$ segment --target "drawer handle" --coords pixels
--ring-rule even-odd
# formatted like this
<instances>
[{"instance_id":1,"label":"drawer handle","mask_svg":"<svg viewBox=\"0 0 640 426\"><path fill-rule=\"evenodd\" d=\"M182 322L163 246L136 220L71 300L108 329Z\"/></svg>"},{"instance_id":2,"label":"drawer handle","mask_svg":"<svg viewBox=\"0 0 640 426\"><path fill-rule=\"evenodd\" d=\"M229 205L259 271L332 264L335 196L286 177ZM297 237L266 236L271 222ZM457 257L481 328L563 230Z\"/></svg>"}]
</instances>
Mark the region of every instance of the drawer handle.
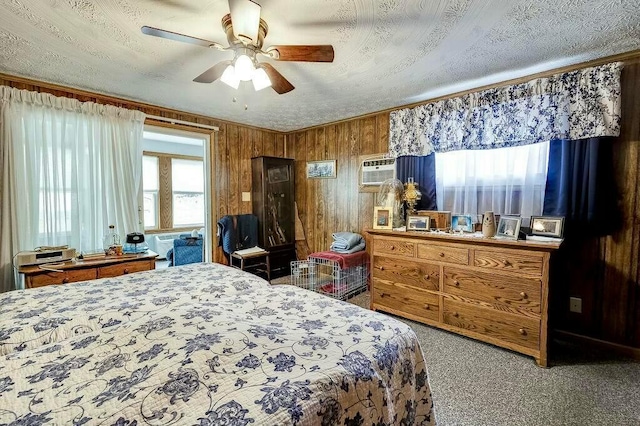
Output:
<instances>
[{"instance_id":1,"label":"drawer handle","mask_svg":"<svg viewBox=\"0 0 640 426\"><path fill-rule=\"evenodd\" d=\"M380 297L383 298L388 294L385 293L380 293Z\"/></svg>"},{"instance_id":2,"label":"drawer handle","mask_svg":"<svg viewBox=\"0 0 640 426\"><path fill-rule=\"evenodd\" d=\"M129 273L129 269L127 268L125 268L123 272L124 274L128 274Z\"/></svg>"},{"instance_id":3,"label":"drawer handle","mask_svg":"<svg viewBox=\"0 0 640 426\"><path fill-rule=\"evenodd\" d=\"M529 296L524 292L521 292L520 295L523 299L525 299Z\"/></svg>"},{"instance_id":4,"label":"drawer handle","mask_svg":"<svg viewBox=\"0 0 640 426\"><path fill-rule=\"evenodd\" d=\"M430 306L428 305L429 304L425 305L424 309L426 310L430 310Z\"/></svg>"},{"instance_id":5,"label":"drawer handle","mask_svg":"<svg viewBox=\"0 0 640 426\"><path fill-rule=\"evenodd\" d=\"M64 278L62 281L63 284L69 283L69 278Z\"/></svg>"},{"instance_id":6,"label":"drawer handle","mask_svg":"<svg viewBox=\"0 0 640 426\"><path fill-rule=\"evenodd\" d=\"M454 280L453 282L455 286L459 286L460 284L458 280Z\"/></svg>"},{"instance_id":7,"label":"drawer handle","mask_svg":"<svg viewBox=\"0 0 640 426\"><path fill-rule=\"evenodd\" d=\"M512 265L511 264L508 260L503 260L502 262L505 267L508 266Z\"/></svg>"},{"instance_id":8,"label":"drawer handle","mask_svg":"<svg viewBox=\"0 0 640 426\"><path fill-rule=\"evenodd\" d=\"M384 270L384 267L383 266L379 266L376 268L382 271Z\"/></svg>"},{"instance_id":9,"label":"drawer handle","mask_svg":"<svg viewBox=\"0 0 640 426\"><path fill-rule=\"evenodd\" d=\"M524 336L527 334L526 330L524 328L520 328L519 331L520 334Z\"/></svg>"},{"instance_id":10,"label":"drawer handle","mask_svg":"<svg viewBox=\"0 0 640 426\"><path fill-rule=\"evenodd\" d=\"M455 312L451 315L454 315L452 316L457 318L459 317L459 313L457 312Z\"/></svg>"},{"instance_id":11,"label":"drawer handle","mask_svg":"<svg viewBox=\"0 0 640 426\"><path fill-rule=\"evenodd\" d=\"M439 254L440 257L444 257L445 255L445 253L441 252Z\"/></svg>"}]
</instances>

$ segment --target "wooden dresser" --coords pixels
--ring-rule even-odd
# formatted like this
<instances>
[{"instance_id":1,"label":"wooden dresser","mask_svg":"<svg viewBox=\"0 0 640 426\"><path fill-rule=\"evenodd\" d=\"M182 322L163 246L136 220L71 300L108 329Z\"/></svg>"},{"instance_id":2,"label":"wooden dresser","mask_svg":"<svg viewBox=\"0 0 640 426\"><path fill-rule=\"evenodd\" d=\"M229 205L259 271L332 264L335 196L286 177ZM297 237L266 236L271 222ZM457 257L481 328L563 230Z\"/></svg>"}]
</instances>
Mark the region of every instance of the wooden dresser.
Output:
<instances>
[{"instance_id":1,"label":"wooden dresser","mask_svg":"<svg viewBox=\"0 0 640 426\"><path fill-rule=\"evenodd\" d=\"M368 230L372 243L372 286L371 309L384 311L457 333L532 356L540 366L547 366L547 327L550 254L561 245L555 242L515 241L464 235Z\"/></svg>"},{"instance_id":2,"label":"wooden dresser","mask_svg":"<svg viewBox=\"0 0 640 426\"><path fill-rule=\"evenodd\" d=\"M113 277L141 271L155 269L155 259L158 255L151 251L145 253L134 255L112 256L100 259L83 261L79 260L75 262L65 262L59 266L55 266L56 271L43 269L38 266L29 266L20 268L19 273L23 274L25 279L25 288L32 288L50 285L90 280L101 278Z\"/></svg>"}]
</instances>

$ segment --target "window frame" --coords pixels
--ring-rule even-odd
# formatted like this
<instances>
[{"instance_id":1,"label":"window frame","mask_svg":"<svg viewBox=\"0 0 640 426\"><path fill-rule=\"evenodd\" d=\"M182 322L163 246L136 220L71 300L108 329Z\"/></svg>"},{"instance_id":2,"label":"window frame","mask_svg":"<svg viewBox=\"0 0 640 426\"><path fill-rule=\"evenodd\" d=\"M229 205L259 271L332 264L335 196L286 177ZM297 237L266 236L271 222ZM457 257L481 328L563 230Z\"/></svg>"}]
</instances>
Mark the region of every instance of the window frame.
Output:
<instances>
[{"instance_id":1,"label":"window frame","mask_svg":"<svg viewBox=\"0 0 640 426\"><path fill-rule=\"evenodd\" d=\"M143 156L152 156L158 158L158 189L157 194L158 204L156 222L158 227L152 228L145 228L145 234L158 234L191 231L196 227L204 227L206 223L200 224L196 224L183 227L173 227L173 208L172 159L178 159L202 162L203 170L205 166L204 161L204 156L196 156L150 151L143 151ZM205 212L205 223L206 221L206 210ZM144 194L144 187L142 191Z\"/></svg>"}]
</instances>

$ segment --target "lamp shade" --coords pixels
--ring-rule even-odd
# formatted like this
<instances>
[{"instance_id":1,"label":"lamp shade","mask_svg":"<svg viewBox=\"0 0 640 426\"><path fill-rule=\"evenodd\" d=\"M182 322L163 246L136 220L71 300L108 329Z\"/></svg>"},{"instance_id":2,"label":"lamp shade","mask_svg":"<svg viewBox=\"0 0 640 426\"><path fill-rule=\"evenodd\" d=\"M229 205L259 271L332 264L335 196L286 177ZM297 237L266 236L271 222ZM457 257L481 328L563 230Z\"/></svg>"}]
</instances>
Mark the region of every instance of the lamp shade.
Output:
<instances>
[{"instance_id":1,"label":"lamp shade","mask_svg":"<svg viewBox=\"0 0 640 426\"><path fill-rule=\"evenodd\" d=\"M246 55L242 54L237 57L235 61L235 74L237 78L241 81L248 81L252 79L255 69L254 63L251 58Z\"/></svg>"},{"instance_id":2,"label":"lamp shade","mask_svg":"<svg viewBox=\"0 0 640 426\"><path fill-rule=\"evenodd\" d=\"M237 89L241 80L237 76L233 65L228 65L221 77L220 80L231 87Z\"/></svg>"},{"instance_id":3,"label":"lamp shade","mask_svg":"<svg viewBox=\"0 0 640 426\"><path fill-rule=\"evenodd\" d=\"M252 80L255 90L258 91L263 89L272 85L271 81L263 68L259 67L255 70Z\"/></svg>"}]
</instances>

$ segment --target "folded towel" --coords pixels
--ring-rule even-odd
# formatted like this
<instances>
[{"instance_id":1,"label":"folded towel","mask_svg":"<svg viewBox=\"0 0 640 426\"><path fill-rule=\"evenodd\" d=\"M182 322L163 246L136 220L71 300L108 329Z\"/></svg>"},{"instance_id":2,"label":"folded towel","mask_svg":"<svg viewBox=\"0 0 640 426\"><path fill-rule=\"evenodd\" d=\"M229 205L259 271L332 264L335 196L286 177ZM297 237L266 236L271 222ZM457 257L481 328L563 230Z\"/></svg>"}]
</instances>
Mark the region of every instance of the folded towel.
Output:
<instances>
[{"instance_id":1,"label":"folded towel","mask_svg":"<svg viewBox=\"0 0 640 426\"><path fill-rule=\"evenodd\" d=\"M347 249L335 248L332 243L332 245L330 250L337 253L345 254L349 254L357 252L362 251L365 249L365 241L362 241L362 242L351 248Z\"/></svg>"},{"instance_id":2,"label":"folded towel","mask_svg":"<svg viewBox=\"0 0 640 426\"><path fill-rule=\"evenodd\" d=\"M338 232L332 234L334 241L332 244L332 248L348 250L358 245L364 241L362 236L360 234L349 232Z\"/></svg>"}]
</instances>

